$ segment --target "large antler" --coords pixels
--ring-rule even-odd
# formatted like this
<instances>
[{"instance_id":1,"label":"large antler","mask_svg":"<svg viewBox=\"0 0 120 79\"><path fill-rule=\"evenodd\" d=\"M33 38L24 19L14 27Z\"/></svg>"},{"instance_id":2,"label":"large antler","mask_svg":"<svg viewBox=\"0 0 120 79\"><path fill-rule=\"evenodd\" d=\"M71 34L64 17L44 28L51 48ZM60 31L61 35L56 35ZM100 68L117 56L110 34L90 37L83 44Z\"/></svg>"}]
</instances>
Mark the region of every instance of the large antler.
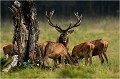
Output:
<instances>
[{"instance_id":1,"label":"large antler","mask_svg":"<svg viewBox=\"0 0 120 79\"><path fill-rule=\"evenodd\" d=\"M73 25L70 23L69 27L65 30L68 30L75 27L79 26L81 23L82 15L82 13L80 17L78 14L78 11L76 14L74 11L74 13L77 18L77 22Z\"/></svg>"},{"instance_id":2,"label":"large antler","mask_svg":"<svg viewBox=\"0 0 120 79\"><path fill-rule=\"evenodd\" d=\"M51 19L54 13L54 9L52 12L50 12L49 16L46 10L46 16L48 20L49 25L56 28L56 29L61 31L62 30L59 24L59 26L56 24L55 26L52 22Z\"/></svg>"}]
</instances>

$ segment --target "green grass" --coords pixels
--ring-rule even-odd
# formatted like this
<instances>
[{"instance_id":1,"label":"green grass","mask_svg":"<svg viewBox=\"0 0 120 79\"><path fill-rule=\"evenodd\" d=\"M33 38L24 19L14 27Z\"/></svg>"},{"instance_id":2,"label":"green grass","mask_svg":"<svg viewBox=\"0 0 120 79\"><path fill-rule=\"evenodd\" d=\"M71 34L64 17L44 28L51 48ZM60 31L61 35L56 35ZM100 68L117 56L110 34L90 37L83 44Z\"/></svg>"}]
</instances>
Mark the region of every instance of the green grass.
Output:
<instances>
[{"instance_id":1,"label":"green grass","mask_svg":"<svg viewBox=\"0 0 120 79\"><path fill-rule=\"evenodd\" d=\"M9 73L1 73L1 78L119 78L120 73L119 70L119 31L119 18L113 17L100 17L96 18L84 18L82 24L78 27L73 29L76 30L71 34L69 36L70 41L69 42L69 51L71 52L73 47L76 45L86 41L89 41L101 38L106 40L109 42L109 46L107 52L107 54L109 62L107 65L106 61L102 66L100 63L99 56L93 57L93 64L90 66L85 66L84 63L85 62L83 58L82 62L81 60L79 66L63 66L62 68L58 68L54 70L42 70L38 68L34 67L33 68L29 67L25 68L15 68ZM59 36L59 32L58 32L53 28L48 25L47 21L43 22L44 21L40 21L39 24L41 32L39 36L39 42L46 41L48 40L51 41L55 42L58 36ZM13 27L12 23L8 22L4 22L3 24L2 22L1 33L1 46L2 47L12 42L13 32ZM62 20L58 21L59 20L53 22L56 23L60 23L62 28L66 28L69 26L70 20L66 21ZM3 51L0 47L0 56L3 57L4 57ZM73 24L75 21L74 19Z\"/></svg>"}]
</instances>

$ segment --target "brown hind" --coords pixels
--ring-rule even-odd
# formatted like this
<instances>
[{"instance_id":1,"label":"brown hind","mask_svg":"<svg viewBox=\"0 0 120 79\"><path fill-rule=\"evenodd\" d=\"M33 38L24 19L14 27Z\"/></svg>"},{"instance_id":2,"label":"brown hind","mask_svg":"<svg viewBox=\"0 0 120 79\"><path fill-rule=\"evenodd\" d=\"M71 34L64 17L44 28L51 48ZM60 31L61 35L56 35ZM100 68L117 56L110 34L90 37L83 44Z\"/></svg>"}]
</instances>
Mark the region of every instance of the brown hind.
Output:
<instances>
[{"instance_id":1,"label":"brown hind","mask_svg":"<svg viewBox=\"0 0 120 79\"><path fill-rule=\"evenodd\" d=\"M89 42L85 42L83 43L82 43L78 45L74 46L73 50L72 51L72 57L74 60L75 61L78 63L78 59L82 59L85 58L85 65L87 65L88 63L88 58L90 58L89 64L90 64L91 66L92 62L92 53L94 49L95 46L93 46L95 45Z\"/></svg>"},{"instance_id":2,"label":"brown hind","mask_svg":"<svg viewBox=\"0 0 120 79\"><path fill-rule=\"evenodd\" d=\"M48 57L53 59L54 61L54 65L56 68L57 64L57 60L61 55L61 64L64 64L64 60L65 58L70 62L68 63L73 64L73 61L72 63L71 59L67 53L68 53L67 49L66 48L63 44L59 43L49 42L46 47L45 50L44 54L43 55L41 59L40 57L40 65L43 63L45 65L48 58Z\"/></svg>"},{"instance_id":3,"label":"brown hind","mask_svg":"<svg viewBox=\"0 0 120 79\"><path fill-rule=\"evenodd\" d=\"M93 52L93 56L94 56L98 55L101 62L102 65L104 62L104 61L103 57L104 56L106 60L107 64L108 63L108 59L106 53L108 46L108 42L102 39L96 39L98 40L94 40L90 42L95 45L95 48ZM102 53L103 55L102 57Z\"/></svg>"}]
</instances>

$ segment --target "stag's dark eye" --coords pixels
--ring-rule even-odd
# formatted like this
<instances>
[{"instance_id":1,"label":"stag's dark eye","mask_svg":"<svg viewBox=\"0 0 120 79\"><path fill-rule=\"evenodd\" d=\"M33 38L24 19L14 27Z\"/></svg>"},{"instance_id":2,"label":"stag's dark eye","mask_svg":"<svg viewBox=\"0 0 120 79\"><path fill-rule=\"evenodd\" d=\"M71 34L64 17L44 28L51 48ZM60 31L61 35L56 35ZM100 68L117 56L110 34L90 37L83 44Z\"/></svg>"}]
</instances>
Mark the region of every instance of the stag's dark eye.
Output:
<instances>
[{"instance_id":1,"label":"stag's dark eye","mask_svg":"<svg viewBox=\"0 0 120 79\"><path fill-rule=\"evenodd\" d=\"M64 36L64 34L61 34L61 36Z\"/></svg>"}]
</instances>

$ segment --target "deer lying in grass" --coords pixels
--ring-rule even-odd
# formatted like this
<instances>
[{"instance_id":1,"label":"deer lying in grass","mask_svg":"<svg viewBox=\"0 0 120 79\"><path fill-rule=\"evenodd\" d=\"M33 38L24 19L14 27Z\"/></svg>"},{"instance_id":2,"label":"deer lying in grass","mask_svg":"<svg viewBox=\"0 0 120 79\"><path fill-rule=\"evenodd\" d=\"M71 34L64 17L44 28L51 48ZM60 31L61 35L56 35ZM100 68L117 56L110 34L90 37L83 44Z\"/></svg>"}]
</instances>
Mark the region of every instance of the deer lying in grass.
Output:
<instances>
[{"instance_id":1,"label":"deer lying in grass","mask_svg":"<svg viewBox=\"0 0 120 79\"><path fill-rule=\"evenodd\" d=\"M76 61L78 64L78 59L82 59L85 58L85 65L87 65L88 63L88 58L90 58L89 64L93 64L92 63L92 55L95 45L89 42L85 42L83 43L82 43L78 45L74 46L74 47L72 51L72 55L71 55L75 62Z\"/></svg>"},{"instance_id":2,"label":"deer lying in grass","mask_svg":"<svg viewBox=\"0 0 120 79\"><path fill-rule=\"evenodd\" d=\"M93 56L99 55L99 57L102 65L104 62L104 58L103 60L102 53L105 58L108 64L108 59L106 53L108 46L108 42L102 39L97 39L99 40L94 40L90 42L95 45L95 48L93 52Z\"/></svg>"},{"instance_id":3,"label":"deer lying in grass","mask_svg":"<svg viewBox=\"0 0 120 79\"><path fill-rule=\"evenodd\" d=\"M49 25L55 28L60 34L60 36L58 37L56 42L58 43L62 43L67 49L68 50L69 49L68 46L69 39L68 36L69 34L73 33L74 30L69 30L75 27L78 27L81 23L82 15L82 13L80 17L78 14L78 12L76 13L74 13L77 19L77 22L76 23L72 25L71 23L68 28L64 29L61 28L60 25L54 24L51 20L52 17L54 13L54 11L50 12L49 16L46 10L46 16L48 20ZM59 57L59 63L61 63L60 60L61 60ZM70 55L69 52L68 55Z\"/></svg>"},{"instance_id":4,"label":"deer lying in grass","mask_svg":"<svg viewBox=\"0 0 120 79\"><path fill-rule=\"evenodd\" d=\"M46 46L45 51L43 55L40 59L40 65L43 63L45 65L48 58L48 57L53 59L54 61L54 65L56 68L57 64L57 60L61 55L61 64L64 64L64 60L65 58L70 62L68 63L73 64L73 62L70 57L69 58L68 52L66 48L63 44L59 43L49 42L48 43Z\"/></svg>"}]
</instances>

